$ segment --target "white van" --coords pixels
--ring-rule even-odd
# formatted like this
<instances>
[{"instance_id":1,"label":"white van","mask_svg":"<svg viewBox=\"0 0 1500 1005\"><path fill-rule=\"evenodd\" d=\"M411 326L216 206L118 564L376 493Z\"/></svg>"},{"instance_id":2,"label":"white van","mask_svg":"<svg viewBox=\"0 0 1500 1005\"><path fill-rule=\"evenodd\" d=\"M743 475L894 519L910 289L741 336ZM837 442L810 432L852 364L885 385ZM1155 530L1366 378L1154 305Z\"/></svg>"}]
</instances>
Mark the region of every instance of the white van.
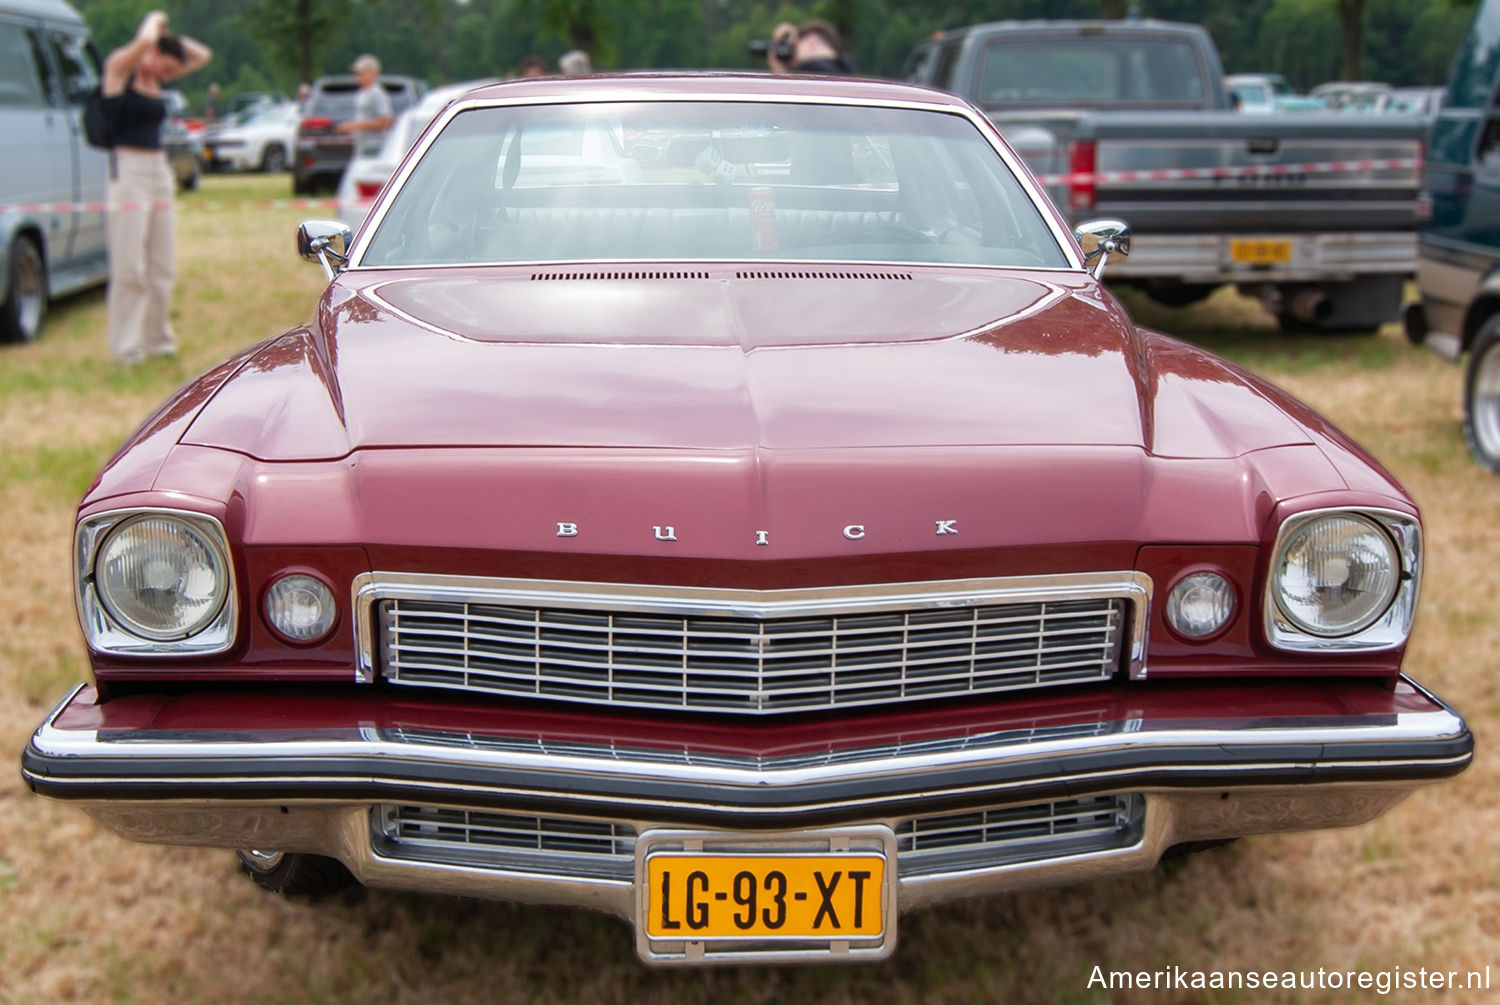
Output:
<instances>
[{"instance_id":1,"label":"white van","mask_svg":"<svg viewBox=\"0 0 1500 1005\"><path fill-rule=\"evenodd\" d=\"M85 144L80 111L86 96L98 85L100 61L82 16L64 0L0 0L0 175L0 340L29 341L41 335L49 300L105 281L107 275L105 194L108 154Z\"/></svg>"}]
</instances>

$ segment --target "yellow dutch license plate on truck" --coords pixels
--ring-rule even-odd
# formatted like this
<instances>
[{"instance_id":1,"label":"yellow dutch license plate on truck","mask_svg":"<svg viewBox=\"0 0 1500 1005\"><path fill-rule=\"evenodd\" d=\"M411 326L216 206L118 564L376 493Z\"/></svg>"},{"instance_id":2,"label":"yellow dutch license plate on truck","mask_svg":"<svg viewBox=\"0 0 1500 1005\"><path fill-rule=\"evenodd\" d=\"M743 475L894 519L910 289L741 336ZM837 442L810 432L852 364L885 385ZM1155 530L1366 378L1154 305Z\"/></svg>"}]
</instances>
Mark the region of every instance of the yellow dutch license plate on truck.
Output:
<instances>
[{"instance_id":1,"label":"yellow dutch license plate on truck","mask_svg":"<svg viewBox=\"0 0 1500 1005\"><path fill-rule=\"evenodd\" d=\"M651 939L791 939L840 940L878 938L885 934L885 859L877 855L723 855L655 854L647 859L646 879L650 893L650 908L646 915L647 933Z\"/></svg>"},{"instance_id":2,"label":"yellow dutch license plate on truck","mask_svg":"<svg viewBox=\"0 0 1500 1005\"><path fill-rule=\"evenodd\" d=\"M1241 238L1230 241L1230 258L1233 263L1245 265L1276 265L1291 263L1293 256L1292 240L1275 238Z\"/></svg>"}]
</instances>

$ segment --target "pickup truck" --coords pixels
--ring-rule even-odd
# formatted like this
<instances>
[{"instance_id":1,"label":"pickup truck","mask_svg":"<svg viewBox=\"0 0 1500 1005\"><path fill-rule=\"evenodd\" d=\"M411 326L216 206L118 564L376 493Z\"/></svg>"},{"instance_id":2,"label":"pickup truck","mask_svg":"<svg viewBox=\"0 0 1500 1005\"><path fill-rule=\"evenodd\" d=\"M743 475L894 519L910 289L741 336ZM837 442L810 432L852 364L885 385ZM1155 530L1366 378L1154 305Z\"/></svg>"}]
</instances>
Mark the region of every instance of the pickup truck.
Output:
<instances>
[{"instance_id":1,"label":"pickup truck","mask_svg":"<svg viewBox=\"0 0 1500 1005\"><path fill-rule=\"evenodd\" d=\"M1135 19L1120 21L1003 21L941 33L916 48L907 61L905 79L958 93L983 109L1046 187L1054 202L1069 220L1114 216L1130 226L1133 244L1130 257L1111 269L1111 279L1139 286L1152 298L1172 306L1187 305L1229 282L1263 301L1285 331L1366 331L1399 317L1404 283L1415 271L1418 228L1428 206L1419 193L1426 123L1420 116L1244 115L1232 110L1217 49L1205 28L1190 24Z\"/></svg>"}]
</instances>

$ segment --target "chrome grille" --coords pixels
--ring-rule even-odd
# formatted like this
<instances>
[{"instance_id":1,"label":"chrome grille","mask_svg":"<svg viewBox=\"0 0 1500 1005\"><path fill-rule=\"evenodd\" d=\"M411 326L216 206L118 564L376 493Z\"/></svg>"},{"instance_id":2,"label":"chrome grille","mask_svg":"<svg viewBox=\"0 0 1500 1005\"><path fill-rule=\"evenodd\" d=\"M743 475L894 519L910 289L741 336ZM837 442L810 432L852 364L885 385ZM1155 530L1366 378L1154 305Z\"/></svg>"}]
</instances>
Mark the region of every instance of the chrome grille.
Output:
<instances>
[{"instance_id":1,"label":"chrome grille","mask_svg":"<svg viewBox=\"0 0 1500 1005\"><path fill-rule=\"evenodd\" d=\"M533 604L522 590L503 590L503 598L448 589L435 596L404 596L386 589L375 603L379 628L379 669L385 678L399 684L609 704L729 712L774 713L1007 691L1106 680L1120 668L1133 596L1123 587L1074 598L1054 589L1035 599L1011 589L996 597L975 590L956 595L933 589L946 584L914 584L928 592L903 595L895 585L891 602L873 602L866 596L842 611L836 598L822 603L679 605L691 609L664 611L632 607L628 596L612 607L589 593L574 606L566 594L539 592ZM761 608L743 617L743 607Z\"/></svg>"},{"instance_id":2,"label":"chrome grille","mask_svg":"<svg viewBox=\"0 0 1500 1005\"><path fill-rule=\"evenodd\" d=\"M633 876L636 830L627 824L577 818L554 818L414 805L382 805L372 811L372 832L377 851L388 857L506 871L628 880ZM1139 841L1145 799L1137 794L1118 794L905 819L895 825L900 877L955 873L1125 847Z\"/></svg>"},{"instance_id":3,"label":"chrome grille","mask_svg":"<svg viewBox=\"0 0 1500 1005\"><path fill-rule=\"evenodd\" d=\"M901 876L957 872L1133 845L1139 836L1144 800L1136 795L1106 795L1019 806L1008 806L946 815L921 817L901 822L896 829Z\"/></svg>"},{"instance_id":4,"label":"chrome grille","mask_svg":"<svg viewBox=\"0 0 1500 1005\"><path fill-rule=\"evenodd\" d=\"M524 872L628 879L633 869L635 833L630 827L615 823L569 818L548 818L425 806L387 805L375 808L375 825L378 849L388 857L467 864L485 868Z\"/></svg>"}]
</instances>

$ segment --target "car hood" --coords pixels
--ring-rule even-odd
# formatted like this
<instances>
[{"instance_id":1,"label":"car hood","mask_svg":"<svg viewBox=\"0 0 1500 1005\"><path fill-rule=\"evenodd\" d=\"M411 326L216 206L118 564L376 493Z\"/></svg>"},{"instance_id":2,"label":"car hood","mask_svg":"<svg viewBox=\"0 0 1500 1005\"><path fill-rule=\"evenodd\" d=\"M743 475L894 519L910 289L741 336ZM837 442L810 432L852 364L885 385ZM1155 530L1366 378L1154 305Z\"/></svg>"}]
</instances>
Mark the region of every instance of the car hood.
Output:
<instances>
[{"instance_id":1,"label":"car hood","mask_svg":"<svg viewBox=\"0 0 1500 1005\"><path fill-rule=\"evenodd\" d=\"M1169 456L1232 457L1267 447L1309 442L1306 430L1259 386L1214 357L1174 342L1140 337L1117 302L1089 277L1077 273L913 268L712 269L658 266L638 271L576 268L405 273L355 272L339 277L322 299L314 326L270 341L213 394L182 438L184 443L225 448L263 460L331 460L359 450L426 447L559 447L713 451L796 451L903 447L1114 446Z\"/></svg>"}]
</instances>

